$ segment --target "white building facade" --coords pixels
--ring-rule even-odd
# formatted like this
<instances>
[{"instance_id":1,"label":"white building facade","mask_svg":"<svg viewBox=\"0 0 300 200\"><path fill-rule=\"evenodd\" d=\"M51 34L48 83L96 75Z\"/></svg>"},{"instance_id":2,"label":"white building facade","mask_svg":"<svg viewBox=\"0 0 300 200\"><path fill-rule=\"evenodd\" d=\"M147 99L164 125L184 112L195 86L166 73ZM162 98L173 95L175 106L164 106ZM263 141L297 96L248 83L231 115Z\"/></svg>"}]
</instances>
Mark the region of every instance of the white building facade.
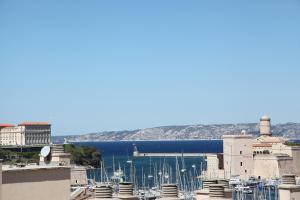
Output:
<instances>
[{"instance_id":1,"label":"white building facade","mask_svg":"<svg viewBox=\"0 0 300 200\"><path fill-rule=\"evenodd\" d=\"M5 125L7 126L2 125L0 129L1 145L6 146L13 146L20 145L24 144L24 140L22 137L22 129L23 127L16 126L10 125Z\"/></svg>"},{"instance_id":2,"label":"white building facade","mask_svg":"<svg viewBox=\"0 0 300 200\"><path fill-rule=\"evenodd\" d=\"M16 126L8 124L0 124L0 144L4 146L16 146L37 145L47 145L51 143L51 124L44 122L26 122Z\"/></svg>"}]
</instances>

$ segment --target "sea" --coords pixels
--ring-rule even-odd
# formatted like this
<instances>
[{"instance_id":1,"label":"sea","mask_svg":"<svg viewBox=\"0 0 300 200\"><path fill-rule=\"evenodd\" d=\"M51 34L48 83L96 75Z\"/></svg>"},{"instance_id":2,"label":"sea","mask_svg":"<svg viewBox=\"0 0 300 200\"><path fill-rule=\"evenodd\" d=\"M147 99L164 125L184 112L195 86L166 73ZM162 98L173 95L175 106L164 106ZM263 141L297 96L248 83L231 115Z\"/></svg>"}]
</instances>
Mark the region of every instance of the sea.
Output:
<instances>
[{"instance_id":1,"label":"sea","mask_svg":"<svg viewBox=\"0 0 300 200\"><path fill-rule=\"evenodd\" d=\"M101 153L105 171L105 175L110 178L113 174L113 167L115 166L116 171L119 167L125 174L125 181L132 181L132 172L134 171L136 184L140 186L155 187L155 177L159 179L159 172L166 170L169 176L167 182L174 183L178 181L175 174L180 170L183 172L186 179L194 179L201 174L201 171L206 169L206 163L203 157L186 157L182 156L176 157L133 157L134 146L139 152L146 153L182 153L183 156L186 153L223 153L223 144L222 140L176 140L174 141L114 141L92 142L86 142L74 143L75 145L82 146L82 145L97 148ZM89 179L101 180L101 171L100 170L88 170L88 176ZM198 187L200 183L191 183ZM102 173L102 179L103 177L103 171Z\"/></svg>"}]
</instances>

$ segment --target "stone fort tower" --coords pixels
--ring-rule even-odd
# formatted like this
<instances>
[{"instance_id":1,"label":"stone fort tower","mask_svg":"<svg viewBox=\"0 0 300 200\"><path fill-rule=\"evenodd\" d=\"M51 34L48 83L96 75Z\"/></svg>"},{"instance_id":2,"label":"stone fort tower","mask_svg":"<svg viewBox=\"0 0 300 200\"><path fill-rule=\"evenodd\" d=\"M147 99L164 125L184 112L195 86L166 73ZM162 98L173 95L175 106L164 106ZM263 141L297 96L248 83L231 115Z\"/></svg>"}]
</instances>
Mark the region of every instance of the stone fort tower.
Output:
<instances>
[{"instance_id":1,"label":"stone fort tower","mask_svg":"<svg viewBox=\"0 0 300 200\"><path fill-rule=\"evenodd\" d=\"M260 135L263 136L272 136L271 129L271 121L270 117L269 117L266 115L265 115L261 117L260 122Z\"/></svg>"}]
</instances>

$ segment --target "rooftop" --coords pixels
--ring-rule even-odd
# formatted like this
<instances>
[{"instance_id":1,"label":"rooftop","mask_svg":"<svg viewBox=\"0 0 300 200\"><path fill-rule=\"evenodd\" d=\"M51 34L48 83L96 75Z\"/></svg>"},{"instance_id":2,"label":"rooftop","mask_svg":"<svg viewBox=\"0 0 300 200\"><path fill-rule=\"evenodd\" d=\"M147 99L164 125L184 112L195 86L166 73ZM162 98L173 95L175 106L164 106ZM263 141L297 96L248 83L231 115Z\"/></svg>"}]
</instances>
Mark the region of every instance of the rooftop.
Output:
<instances>
[{"instance_id":1,"label":"rooftop","mask_svg":"<svg viewBox=\"0 0 300 200\"><path fill-rule=\"evenodd\" d=\"M40 125L51 125L47 122L24 122L18 125L21 126L25 126Z\"/></svg>"},{"instance_id":2,"label":"rooftop","mask_svg":"<svg viewBox=\"0 0 300 200\"><path fill-rule=\"evenodd\" d=\"M255 143L251 146L256 147L272 147L272 144L266 143Z\"/></svg>"},{"instance_id":3,"label":"rooftop","mask_svg":"<svg viewBox=\"0 0 300 200\"><path fill-rule=\"evenodd\" d=\"M240 134L238 135L223 135L223 138L253 138L253 136L251 135Z\"/></svg>"},{"instance_id":4,"label":"rooftop","mask_svg":"<svg viewBox=\"0 0 300 200\"><path fill-rule=\"evenodd\" d=\"M39 165L27 165L23 167L14 166L8 165L2 165L2 171L17 171L32 170L49 169L54 169L65 168L69 168L71 167L63 166L55 166L47 165L43 166Z\"/></svg>"},{"instance_id":5,"label":"rooftop","mask_svg":"<svg viewBox=\"0 0 300 200\"><path fill-rule=\"evenodd\" d=\"M255 142L266 143L283 143L287 141L287 139L283 137L279 137L269 136L262 135L264 136L261 136L255 139L257 141Z\"/></svg>"},{"instance_id":6,"label":"rooftop","mask_svg":"<svg viewBox=\"0 0 300 200\"><path fill-rule=\"evenodd\" d=\"M269 116L267 115L265 115L261 117L261 120L266 121L270 121L271 120Z\"/></svg>"},{"instance_id":7,"label":"rooftop","mask_svg":"<svg viewBox=\"0 0 300 200\"><path fill-rule=\"evenodd\" d=\"M9 124L3 123L5 124L0 124L0 127L14 127L14 125L13 124Z\"/></svg>"}]
</instances>

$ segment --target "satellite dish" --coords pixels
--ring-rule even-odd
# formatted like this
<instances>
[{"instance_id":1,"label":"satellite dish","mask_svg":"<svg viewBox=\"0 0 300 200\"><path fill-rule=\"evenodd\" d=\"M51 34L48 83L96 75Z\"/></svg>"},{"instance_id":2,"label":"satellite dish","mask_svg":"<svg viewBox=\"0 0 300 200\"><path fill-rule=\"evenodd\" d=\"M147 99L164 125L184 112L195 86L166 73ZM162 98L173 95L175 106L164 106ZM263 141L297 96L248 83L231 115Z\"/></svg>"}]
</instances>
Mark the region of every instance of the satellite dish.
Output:
<instances>
[{"instance_id":1,"label":"satellite dish","mask_svg":"<svg viewBox=\"0 0 300 200\"><path fill-rule=\"evenodd\" d=\"M44 146L41 150L40 154L41 154L42 157L47 157L50 153L50 146Z\"/></svg>"}]
</instances>

